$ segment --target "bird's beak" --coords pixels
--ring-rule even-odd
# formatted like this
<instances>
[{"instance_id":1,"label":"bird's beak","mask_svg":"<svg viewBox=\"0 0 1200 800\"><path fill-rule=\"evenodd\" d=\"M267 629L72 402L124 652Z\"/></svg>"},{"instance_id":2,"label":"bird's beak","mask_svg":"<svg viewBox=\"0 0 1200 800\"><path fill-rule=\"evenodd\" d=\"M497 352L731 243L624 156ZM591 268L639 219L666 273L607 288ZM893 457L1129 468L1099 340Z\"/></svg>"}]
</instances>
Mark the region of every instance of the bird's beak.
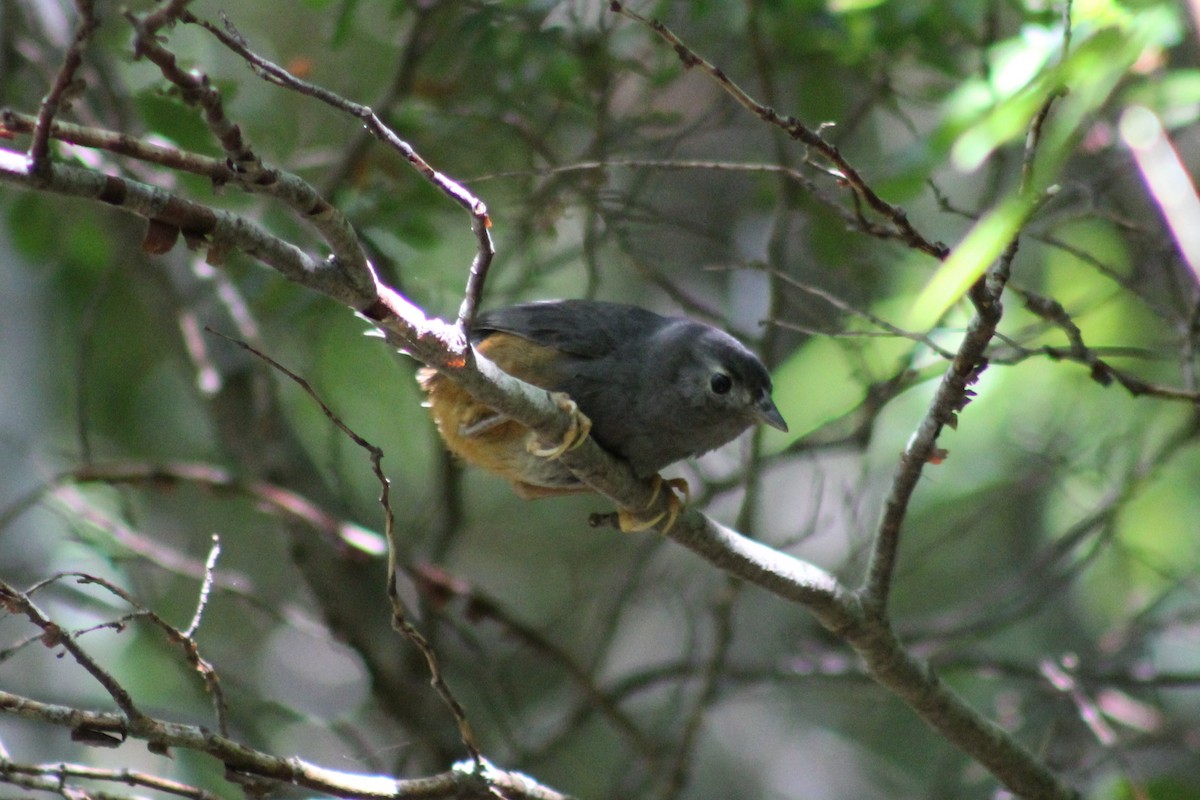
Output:
<instances>
[{"instance_id":1,"label":"bird's beak","mask_svg":"<svg viewBox=\"0 0 1200 800\"><path fill-rule=\"evenodd\" d=\"M763 423L784 432L788 432L788 427L786 422L775 405L770 395L765 392L757 403L752 407L752 411L757 419Z\"/></svg>"}]
</instances>

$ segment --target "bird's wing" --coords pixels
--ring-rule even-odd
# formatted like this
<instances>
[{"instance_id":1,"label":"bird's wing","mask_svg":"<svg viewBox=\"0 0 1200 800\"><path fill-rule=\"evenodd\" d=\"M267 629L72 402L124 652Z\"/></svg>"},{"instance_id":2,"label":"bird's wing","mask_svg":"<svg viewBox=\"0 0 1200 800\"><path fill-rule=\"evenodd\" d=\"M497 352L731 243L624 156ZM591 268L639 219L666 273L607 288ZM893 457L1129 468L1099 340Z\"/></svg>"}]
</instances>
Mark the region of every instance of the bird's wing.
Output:
<instances>
[{"instance_id":1,"label":"bird's wing","mask_svg":"<svg viewBox=\"0 0 1200 800\"><path fill-rule=\"evenodd\" d=\"M568 359L563 352L553 347L538 344L519 335L493 330L476 342L476 349L505 372L526 382L551 391L563 391L565 363Z\"/></svg>"},{"instance_id":2,"label":"bird's wing","mask_svg":"<svg viewBox=\"0 0 1200 800\"><path fill-rule=\"evenodd\" d=\"M508 333L577 358L601 358L634 340L646 338L670 322L668 318L634 306L586 300L565 300L522 304L481 313L471 333L477 345L495 333Z\"/></svg>"}]
</instances>

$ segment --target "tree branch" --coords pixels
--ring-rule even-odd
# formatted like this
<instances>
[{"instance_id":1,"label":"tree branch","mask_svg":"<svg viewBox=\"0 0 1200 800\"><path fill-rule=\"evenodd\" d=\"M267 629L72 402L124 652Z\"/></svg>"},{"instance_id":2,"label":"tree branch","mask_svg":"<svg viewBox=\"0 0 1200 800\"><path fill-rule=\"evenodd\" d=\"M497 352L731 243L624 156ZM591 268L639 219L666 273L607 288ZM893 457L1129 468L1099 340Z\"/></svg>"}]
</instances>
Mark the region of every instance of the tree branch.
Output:
<instances>
[{"instance_id":1,"label":"tree branch","mask_svg":"<svg viewBox=\"0 0 1200 800\"><path fill-rule=\"evenodd\" d=\"M764 121L783 130L787 135L816 151L834 166L833 176L851 188L856 203L860 200L891 223L894 229L889 238L893 236L911 247L941 260L948 256L949 250L943 243L929 241L912 225L903 209L889 203L879 196L853 165L843 156L837 147L824 139L820 132L812 130L794 117L781 115L775 110L757 101L739 86L721 69L700 56L660 21L648 18L631 10L622 1L610 0L610 10L634 21L652 31L673 47L685 68L698 67L708 75L728 94L741 105Z\"/></svg>"},{"instance_id":2,"label":"tree branch","mask_svg":"<svg viewBox=\"0 0 1200 800\"><path fill-rule=\"evenodd\" d=\"M522 773L499 770L490 765L480 774L473 765L422 778L402 779L332 770L318 766L298 757L282 758L247 746L202 728L143 716L135 722L120 713L92 711L45 703L0 690L0 712L48 724L146 741L157 752L165 753L171 748L182 748L204 753L223 762L229 775L241 774L297 786L337 797L361 800L455 800L461 798L488 800L495 797L493 787L508 797L524 800L569 800L566 796L540 784Z\"/></svg>"},{"instance_id":3,"label":"tree branch","mask_svg":"<svg viewBox=\"0 0 1200 800\"><path fill-rule=\"evenodd\" d=\"M41 104L33 132L33 136L28 152L28 161L31 174L36 178L40 178L50 163L49 141L56 114L69 104L81 87L77 84L75 76L83 61L83 53L92 35L99 26L92 0L76 0L76 7L80 17L71 43L55 76L54 82Z\"/></svg>"}]
</instances>

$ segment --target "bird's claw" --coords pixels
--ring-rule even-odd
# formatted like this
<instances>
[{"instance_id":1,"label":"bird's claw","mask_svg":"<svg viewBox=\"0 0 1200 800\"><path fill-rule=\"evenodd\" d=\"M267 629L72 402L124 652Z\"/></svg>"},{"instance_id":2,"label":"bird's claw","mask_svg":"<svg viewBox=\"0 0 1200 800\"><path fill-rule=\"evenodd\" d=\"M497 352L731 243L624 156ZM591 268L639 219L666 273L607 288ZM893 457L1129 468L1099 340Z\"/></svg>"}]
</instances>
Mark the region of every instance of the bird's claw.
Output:
<instances>
[{"instance_id":1,"label":"bird's claw","mask_svg":"<svg viewBox=\"0 0 1200 800\"><path fill-rule=\"evenodd\" d=\"M577 404L564 392L553 392L551 397L559 408L568 413L570 420L568 429L560 442L550 447L542 447L536 437L531 437L527 444L527 450L533 455L553 460L580 446L589 435L592 425L591 419L581 412Z\"/></svg>"},{"instance_id":2,"label":"bird's claw","mask_svg":"<svg viewBox=\"0 0 1200 800\"><path fill-rule=\"evenodd\" d=\"M651 499L642 510L648 509L656 503L665 484L668 495L666 500L667 510L650 517L639 516L637 512L622 508L618 510L618 525L623 532L635 532L647 530L654 527L666 516L668 520L662 530L663 534L669 531L674 524L683 506L690 502L690 488L683 478L665 479L656 474L653 478L653 493ZM674 490L679 490L683 495L682 503Z\"/></svg>"}]
</instances>

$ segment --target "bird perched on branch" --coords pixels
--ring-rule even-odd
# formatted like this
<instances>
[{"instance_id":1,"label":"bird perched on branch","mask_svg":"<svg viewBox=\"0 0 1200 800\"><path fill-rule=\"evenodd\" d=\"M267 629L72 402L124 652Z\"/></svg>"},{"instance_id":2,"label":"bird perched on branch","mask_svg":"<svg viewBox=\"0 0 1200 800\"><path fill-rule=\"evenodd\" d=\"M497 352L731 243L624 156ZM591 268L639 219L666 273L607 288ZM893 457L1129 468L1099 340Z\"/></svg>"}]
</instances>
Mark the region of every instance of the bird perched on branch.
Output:
<instances>
[{"instance_id":1,"label":"bird perched on branch","mask_svg":"<svg viewBox=\"0 0 1200 800\"><path fill-rule=\"evenodd\" d=\"M447 376L427 367L418 376L440 433L450 450L462 459L509 480L518 496L528 499L590 491L558 458L589 435L608 452L627 461L638 476L662 483L657 471L686 457L701 455L730 441L752 425L762 423L786 432L786 423L771 398L771 378L761 361L737 340L719 329L690 319L663 316L635 306L587 300L565 300L528 303L484 312L477 317L470 338L476 351L509 374L553 393L561 406L572 412L572 425L563 442L547 449L533 431L479 402ZM653 527L663 515L647 520L622 509L619 522L625 531ZM671 524L680 505L672 493ZM670 484L686 492L686 482L674 481Z\"/></svg>"}]
</instances>

